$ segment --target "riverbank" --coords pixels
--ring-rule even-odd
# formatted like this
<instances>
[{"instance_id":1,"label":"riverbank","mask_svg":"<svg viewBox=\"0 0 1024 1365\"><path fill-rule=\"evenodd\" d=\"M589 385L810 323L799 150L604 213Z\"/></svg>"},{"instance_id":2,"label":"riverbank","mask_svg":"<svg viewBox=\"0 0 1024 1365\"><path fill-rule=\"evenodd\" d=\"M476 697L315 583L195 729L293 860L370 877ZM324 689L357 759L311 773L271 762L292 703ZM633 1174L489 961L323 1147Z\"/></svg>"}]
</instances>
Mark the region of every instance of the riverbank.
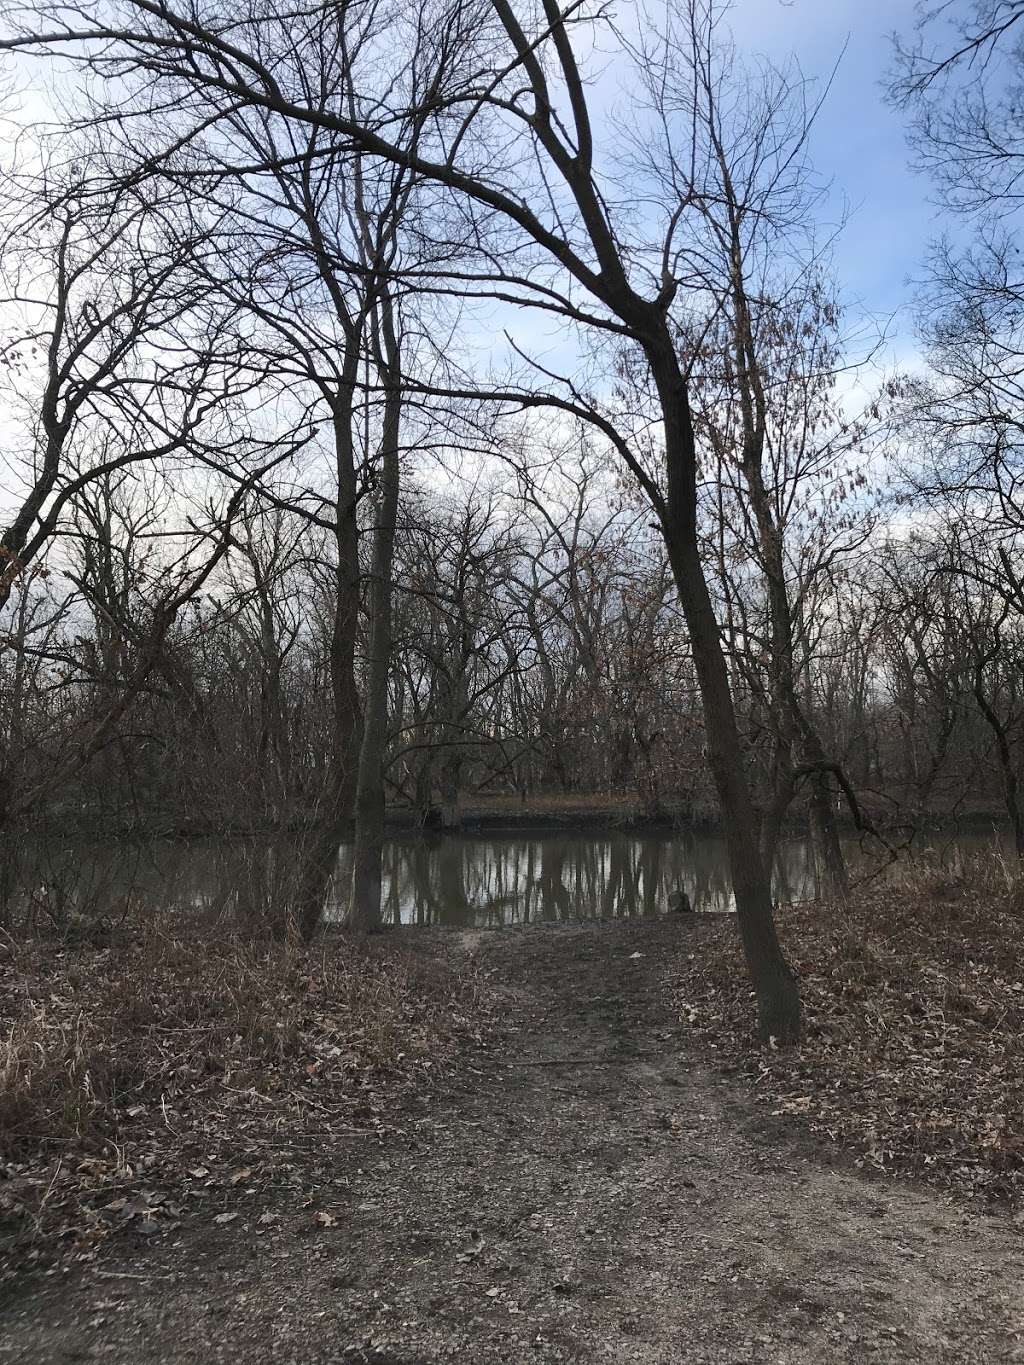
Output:
<instances>
[{"instance_id":1,"label":"riverbank","mask_svg":"<svg viewBox=\"0 0 1024 1365\"><path fill-rule=\"evenodd\" d=\"M666 802L655 810L645 806L632 794L552 793L532 795L525 799L517 795L465 796L453 819L444 820L439 809L426 814L402 803L388 805L385 826L389 835L425 835L433 838L448 833L474 834L587 832L720 834L721 824L717 809L710 805ZM38 813L20 832L34 837L105 841L147 838L248 838L307 834L320 827L315 813L285 819L234 817L226 813L188 817L163 812L93 812L78 808ZM1009 828L1004 811L980 808L907 815L896 821L888 809L869 812L880 830L898 848L910 841L917 848L933 839L1003 831ZM784 833L795 838L806 833L806 819L798 815L785 826ZM857 833L846 808L837 811L838 826L845 835Z\"/></svg>"},{"instance_id":2,"label":"riverbank","mask_svg":"<svg viewBox=\"0 0 1024 1365\"><path fill-rule=\"evenodd\" d=\"M389 834L422 834L434 836L450 832L526 831L549 832L582 830L649 831L688 830L698 832L716 832L720 821L713 810L672 803L653 811L644 808L635 797L575 793L532 796L524 801L517 796L467 797L460 803L457 813L445 819L439 809L425 813L405 804L388 805L384 826ZM229 815L187 817L156 812L95 812L75 809L40 813L32 820L31 831L39 836L108 839L135 837L174 838L234 838L306 833L320 827L315 813L284 819L256 818L234 819Z\"/></svg>"},{"instance_id":3,"label":"riverbank","mask_svg":"<svg viewBox=\"0 0 1024 1365\"><path fill-rule=\"evenodd\" d=\"M338 1141L349 1132L365 1132L371 1142L386 1125L389 1107L409 1094L428 1094L465 1048L481 1045L492 1018L477 972L441 938L414 942L406 935L360 941L333 935L312 948L269 941L257 926L231 933L186 917L138 916L118 924L76 922L65 935L0 941L0 1282L38 1262L92 1260L111 1237L176 1231L188 1211L217 1198L222 1182L236 1187L256 1160L263 1171L280 1167L281 1149Z\"/></svg>"},{"instance_id":4,"label":"riverbank","mask_svg":"<svg viewBox=\"0 0 1024 1365\"><path fill-rule=\"evenodd\" d=\"M485 931L393 933L373 947L379 992L400 1003L401 1037L422 1042L411 1067L393 1050L388 1067L364 1069L372 1050L337 1013L345 994L294 1014L306 1040L330 1037L329 1046L261 1053L258 1069L217 1068L167 1105L150 1101L143 1130L179 1141L182 1160L145 1165L144 1143L122 1167L121 1186L96 1192L95 1221L111 1225L101 1237L70 1227L57 1245L59 1258L12 1283L0 1323L6 1358L30 1365L62 1359L116 1359L145 1365L213 1358L231 1365L300 1360L309 1365L348 1360L414 1365L456 1358L486 1365L607 1361L636 1365L893 1361L966 1363L1017 1358L1023 1346L1020 1291L1024 1269L1019 1225L979 1192L907 1182L888 1166L867 1179L851 1146L833 1142L798 1108L759 1102L762 1053L749 1043L753 1013L734 979L730 1010L713 1019L728 924L713 915ZM386 990L392 953L416 956L431 988ZM904 979L902 968L864 981L865 1009ZM912 1070L913 1103L925 1104L927 1078ZM818 996L805 976L805 995L814 1012Z\"/></svg>"},{"instance_id":5,"label":"riverbank","mask_svg":"<svg viewBox=\"0 0 1024 1365\"><path fill-rule=\"evenodd\" d=\"M879 881L857 889L849 905L803 904L779 908L779 930L791 963L798 971L805 1018L803 1044L796 1050L752 1050L748 1034L752 1005L737 934L715 917L703 915L698 945L680 961L674 995L680 1018L749 1086L752 1098L771 1124L784 1120L845 1154L857 1167L887 1177L912 1177L961 1196L1024 1208L1024 941L1021 934L1024 882L1012 865L989 857L968 859L955 868L917 866L894 883Z\"/></svg>"}]
</instances>

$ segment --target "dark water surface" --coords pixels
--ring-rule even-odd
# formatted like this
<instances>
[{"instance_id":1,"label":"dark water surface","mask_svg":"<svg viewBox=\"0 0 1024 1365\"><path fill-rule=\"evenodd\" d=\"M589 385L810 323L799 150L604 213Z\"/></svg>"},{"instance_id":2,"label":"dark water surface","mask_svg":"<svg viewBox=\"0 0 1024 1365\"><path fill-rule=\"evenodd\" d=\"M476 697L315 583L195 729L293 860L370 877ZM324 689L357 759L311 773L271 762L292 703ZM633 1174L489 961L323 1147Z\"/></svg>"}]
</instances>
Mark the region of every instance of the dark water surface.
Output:
<instances>
[{"instance_id":1,"label":"dark water surface","mask_svg":"<svg viewBox=\"0 0 1024 1365\"><path fill-rule=\"evenodd\" d=\"M684 889L695 909L723 913L734 910L723 840L717 835L608 833L518 833L391 839L385 847L383 905L386 923L477 926L571 919L664 914L669 893ZM89 843L55 840L23 847L14 898L33 898L40 907L109 913L127 900L156 909L241 907L256 912L286 903L294 883L297 849L294 841L281 839L202 839ZM792 838L781 847L774 878L776 898L785 903L815 896L813 866L806 840ZM940 853L997 851L991 835L940 841ZM328 919L340 917L348 852L343 846L327 909Z\"/></svg>"}]
</instances>

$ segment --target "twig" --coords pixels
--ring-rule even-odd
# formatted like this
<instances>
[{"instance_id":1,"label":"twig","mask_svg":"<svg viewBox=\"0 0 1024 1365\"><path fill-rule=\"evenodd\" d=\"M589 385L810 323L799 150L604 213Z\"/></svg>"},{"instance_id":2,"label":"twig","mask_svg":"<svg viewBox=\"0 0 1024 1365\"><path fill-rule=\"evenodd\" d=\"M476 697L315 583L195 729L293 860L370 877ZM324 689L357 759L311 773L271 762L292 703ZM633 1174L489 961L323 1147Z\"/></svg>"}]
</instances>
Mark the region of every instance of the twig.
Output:
<instances>
[{"instance_id":1,"label":"twig","mask_svg":"<svg viewBox=\"0 0 1024 1365\"><path fill-rule=\"evenodd\" d=\"M639 1061L649 1061L656 1060L656 1056L637 1054L622 1057L596 1058L579 1058L505 1061L501 1064L506 1067L587 1066L613 1064L626 1064Z\"/></svg>"},{"instance_id":2,"label":"twig","mask_svg":"<svg viewBox=\"0 0 1024 1365\"><path fill-rule=\"evenodd\" d=\"M94 1274L99 1278L119 1278L147 1282L155 1280L171 1281L175 1278L170 1275L145 1275L128 1272L121 1272L98 1270Z\"/></svg>"}]
</instances>

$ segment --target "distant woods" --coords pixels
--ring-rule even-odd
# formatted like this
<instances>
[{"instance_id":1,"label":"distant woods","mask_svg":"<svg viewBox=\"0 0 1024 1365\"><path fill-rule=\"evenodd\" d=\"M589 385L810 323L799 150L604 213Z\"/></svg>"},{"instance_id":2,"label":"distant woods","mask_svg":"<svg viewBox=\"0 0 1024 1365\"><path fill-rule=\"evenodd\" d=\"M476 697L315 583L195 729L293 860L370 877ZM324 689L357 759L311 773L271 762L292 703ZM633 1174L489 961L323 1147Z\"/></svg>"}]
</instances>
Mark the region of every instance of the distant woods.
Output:
<instances>
[{"instance_id":1,"label":"distant woods","mask_svg":"<svg viewBox=\"0 0 1024 1365\"><path fill-rule=\"evenodd\" d=\"M740 930L765 1036L794 1039L800 1024L796 984L775 937L769 872L780 837L798 821L811 827L822 892L841 901L850 891L839 826L879 839L930 816L1001 807L1024 848L1019 767L1024 724L1017 288L1012 279L1011 162L982 186L982 143L1014 133L1013 105L971 98L994 67L970 65L972 51L997 51L1014 24L962 31L941 63L924 14L922 43L903 52L893 96L908 105L923 166L944 165L950 213L989 211L975 249L936 251L922 329L929 367L887 376L869 328L846 314L823 247L828 204L807 152L821 91L795 66L743 60L716 4L674 0L636 26L597 7L459 0L314 6L297 17L258 2L231 10L125 0L68 7L48 0L6 13L12 80L57 55L68 107L31 122L13 95L1 214L3 419L10 454L3 488L0 818L8 827L39 817L88 828L300 828L307 835L287 914L306 936L316 931L341 840L355 840L345 900L353 927L379 921L383 824L388 805L430 828L456 828L465 801L596 792L658 815L718 821L728 845Z\"/></svg>"},{"instance_id":2,"label":"distant woods","mask_svg":"<svg viewBox=\"0 0 1024 1365\"><path fill-rule=\"evenodd\" d=\"M603 795L649 817L717 820L692 660L667 568L649 529L632 514L608 509L615 492L593 480L571 512L480 489L411 494L399 518L384 777L388 802L428 829L458 828L461 806L496 796L526 803L551 795ZM83 501L79 530L63 546L74 567L26 573L15 582L3 660L2 719L9 790L46 794L35 811L87 832L261 829L319 819L332 749L331 594L321 562L329 546L279 513L244 517L234 532L215 585L195 597L163 638L149 677L110 739L55 790L47 785L55 764L87 743L138 666L154 626L145 570L135 579L129 539L113 548L91 525L119 534L146 510L123 501L138 488L107 485L97 506ZM876 543L822 583L799 630L798 679L806 712L872 818L889 830L973 811L1005 813L1000 743L1007 740L1012 776L1024 721L1024 640L1004 604L987 602L947 557L948 547L916 538ZM766 604L730 580L722 586L723 612L749 771L763 802L771 795L776 740L763 655L746 643L751 629L764 626ZM369 667L368 619L362 611L356 632L355 669L361 692ZM806 821L813 787L804 776L788 813L796 828ZM831 801L847 827L853 822L835 777L827 775ZM730 612L743 611L744 629L729 621Z\"/></svg>"}]
</instances>

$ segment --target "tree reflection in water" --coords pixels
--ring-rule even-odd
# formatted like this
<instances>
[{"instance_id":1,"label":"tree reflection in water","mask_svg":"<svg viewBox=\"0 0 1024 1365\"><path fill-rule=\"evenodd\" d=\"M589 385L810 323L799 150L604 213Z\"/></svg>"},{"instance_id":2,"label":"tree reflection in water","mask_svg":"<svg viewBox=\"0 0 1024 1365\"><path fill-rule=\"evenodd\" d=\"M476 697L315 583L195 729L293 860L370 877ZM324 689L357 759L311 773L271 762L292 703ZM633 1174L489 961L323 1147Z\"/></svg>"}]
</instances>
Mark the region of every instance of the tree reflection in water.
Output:
<instances>
[{"instance_id":1,"label":"tree reflection in water","mask_svg":"<svg viewBox=\"0 0 1024 1365\"><path fill-rule=\"evenodd\" d=\"M385 899L391 920L410 924L487 925L602 917L631 917L664 913L669 892L683 888L696 909L722 913L734 909L723 842L714 836L568 835L449 837L433 840L394 840L388 847L385 865ZM785 847L777 879L778 892L783 899L802 898L812 893L809 863L802 843Z\"/></svg>"},{"instance_id":2,"label":"tree reflection in water","mask_svg":"<svg viewBox=\"0 0 1024 1365\"><path fill-rule=\"evenodd\" d=\"M733 910L724 844L717 836L679 834L577 833L391 839L384 848L383 917L388 924L475 926L662 914L670 892L684 889L695 909L720 913ZM130 903L157 911L192 906L243 919L286 906L300 849L293 839L279 838L114 841L95 843L64 839L23 843L9 893L16 912L19 898L29 907L44 903L50 913L65 909L109 914ZM776 896L784 902L809 898L814 894L814 871L804 840L784 843L775 875ZM349 850L341 848L325 918L337 922L348 899Z\"/></svg>"}]
</instances>

